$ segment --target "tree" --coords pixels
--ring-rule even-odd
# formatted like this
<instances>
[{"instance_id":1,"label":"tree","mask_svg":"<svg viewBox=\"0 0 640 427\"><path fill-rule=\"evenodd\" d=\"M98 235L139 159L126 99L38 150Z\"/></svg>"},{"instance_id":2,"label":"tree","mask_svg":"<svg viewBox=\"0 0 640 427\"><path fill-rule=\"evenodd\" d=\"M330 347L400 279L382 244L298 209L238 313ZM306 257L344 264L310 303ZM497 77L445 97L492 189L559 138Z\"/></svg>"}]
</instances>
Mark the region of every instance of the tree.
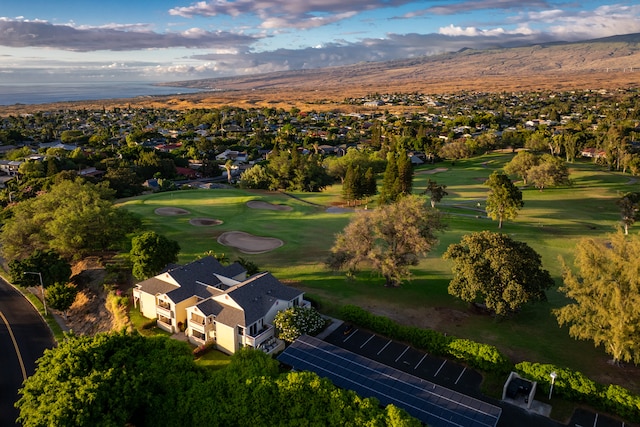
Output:
<instances>
[{"instance_id":1,"label":"tree","mask_svg":"<svg viewBox=\"0 0 640 427\"><path fill-rule=\"evenodd\" d=\"M523 184L526 185L527 183L527 176L530 169L538 164L539 160L538 156L528 151L519 151L504 167L505 172L510 175L517 175L523 180Z\"/></svg>"},{"instance_id":2,"label":"tree","mask_svg":"<svg viewBox=\"0 0 640 427\"><path fill-rule=\"evenodd\" d=\"M426 207L422 198L411 195L402 198L395 203L378 207L374 210L357 212L342 232L338 234L326 265L335 270L346 269L349 275L355 273L359 264L363 262L370 262L373 268L384 277L386 286L399 286L402 280L409 275L408 267L417 264L419 257L426 255L437 242L435 233L444 228L438 211Z\"/></svg>"},{"instance_id":3,"label":"tree","mask_svg":"<svg viewBox=\"0 0 640 427\"><path fill-rule=\"evenodd\" d=\"M387 166L384 172L382 186L378 201L380 205L393 203L401 197L411 194L413 174L411 163L404 149L397 152L390 152L387 156Z\"/></svg>"},{"instance_id":4,"label":"tree","mask_svg":"<svg viewBox=\"0 0 640 427\"><path fill-rule=\"evenodd\" d=\"M450 294L470 303L482 302L489 309L502 317L515 312L524 304L533 301L546 301L545 290L555 284L548 271L543 269L540 255L525 243L513 240L505 234L483 231L463 236L460 243L450 245L443 255L443 259L450 259L454 262L453 269L454 276L447 289Z\"/></svg>"},{"instance_id":5,"label":"tree","mask_svg":"<svg viewBox=\"0 0 640 427\"><path fill-rule=\"evenodd\" d=\"M566 185L570 184L569 175L565 162L561 159L548 154L544 154L537 165L531 167L527 173L527 179L537 188L541 191L546 187L561 185L565 184Z\"/></svg>"},{"instance_id":6,"label":"tree","mask_svg":"<svg viewBox=\"0 0 640 427\"><path fill-rule=\"evenodd\" d=\"M233 161L230 159L229 159L225 162L224 166L227 174L227 178L228 184L231 184L232 182L232 175Z\"/></svg>"},{"instance_id":7,"label":"tree","mask_svg":"<svg viewBox=\"0 0 640 427\"><path fill-rule=\"evenodd\" d=\"M429 177L426 188L424 192L425 194L430 195L430 199L431 207L435 208L436 203L440 202L444 196L449 195L445 190L447 185L439 185L436 181L432 181Z\"/></svg>"},{"instance_id":8,"label":"tree","mask_svg":"<svg viewBox=\"0 0 640 427\"><path fill-rule=\"evenodd\" d=\"M132 273L137 279L144 279L159 273L167 264L177 262L180 247L178 243L152 231L147 231L132 238L132 247L130 253L131 260L133 264Z\"/></svg>"},{"instance_id":9,"label":"tree","mask_svg":"<svg viewBox=\"0 0 640 427\"><path fill-rule=\"evenodd\" d=\"M635 223L639 216L640 204L640 193L636 192L629 192L622 196L616 203L620 209L620 211L624 228L624 234L628 236L628 231L629 227Z\"/></svg>"},{"instance_id":10,"label":"tree","mask_svg":"<svg viewBox=\"0 0 640 427\"><path fill-rule=\"evenodd\" d=\"M503 172L494 171L489 178L484 184L490 187L489 194L486 201L486 209L488 216L494 220L498 219L499 223L499 228L502 228L503 219L516 219L518 212L524 205L521 192Z\"/></svg>"},{"instance_id":11,"label":"tree","mask_svg":"<svg viewBox=\"0 0 640 427\"><path fill-rule=\"evenodd\" d=\"M640 236L625 236L621 231L612 235L606 241L587 238L580 240L576 246L574 263L576 268L576 273L562 260L564 285L559 289L573 302L553 311L560 325L569 325L569 335L577 339L592 340L596 346L602 345L605 351L612 356L614 363L633 361L636 364L640 363L640 336L638 332L640 321L640 260Z\"/></svg>"},{"instance_id":12,"label":"tree","mask_svg":"<svg viewBox=\"0 0 640 427\"><path fill-rule=\"evenodd\" d=\"M181 425L181 419L188 419L190 407L183 402L185 394L199 378L191 351L184 343L165 337L146 338L136 334L112 333L93 336L77 336L69 335L55 347L47 350L39 360L35 373L25 381L16 405L20 411L19 422L23 427L50 426L92 426L155 425L160 426Z\"/></svg>"},{"instance_id":13,"label":"tree","mask_svg":"<svg viewBox=\"0 0 640 427\"><path fill-rule=\"evenodd\" d=\"M62 256L69 259L82 256L88 252L105 250L116 247L123 242L126 235L140 226L140 220L132 214L123 209L115 208L111 200L114 192L103 185L95 185L78 178L74 181L64 180L54 185L51 189L37 197L20 202L12 208L13 217L4 224L0 238L4 257L8 260L23 259L31 255L34 250L54 250Z\"/></svg>"},{"instance_id":14,"label":"tree","mask_svg":"<svg viewBox=\"0 0 640 427\"><path fill-rule=\"evenodd\" d=\"M52 250L36 250L28 257L22 260L13 260L8 263L12 282L18 284L25 286L40 286L39 277L32 274L24 274L27 272L37 272L41 274L43 283L45 288L58 283L66 284L69 280L72 272L71 265L56 252Z\"/></svg>"},{"instance_id":15,"label":"tree","mask_svg":"<svg viewBox=\"0 0 640 427\"><path fill-rule=\"evenodd\" d=\"M48 306L64 313L66 318L67 311L75 301L78 292L78 288L74 284L70 283L57 282L53 285L46 289L46 299Z\"/></svg>"},{"instance_id":16,"label":"tree","mask_svg":"<svg viewBox=\"0 0 640 427\"><path fill-rule=\"evenodd\" d=\"M313 335L321 330L325 323L321 315L313 308L304 308L297 305L286 310L279 311L276 315L273 322L278 331L278 337L288 342L293 342L302 335L307 334Z\"/></svg>"}]
</instances>

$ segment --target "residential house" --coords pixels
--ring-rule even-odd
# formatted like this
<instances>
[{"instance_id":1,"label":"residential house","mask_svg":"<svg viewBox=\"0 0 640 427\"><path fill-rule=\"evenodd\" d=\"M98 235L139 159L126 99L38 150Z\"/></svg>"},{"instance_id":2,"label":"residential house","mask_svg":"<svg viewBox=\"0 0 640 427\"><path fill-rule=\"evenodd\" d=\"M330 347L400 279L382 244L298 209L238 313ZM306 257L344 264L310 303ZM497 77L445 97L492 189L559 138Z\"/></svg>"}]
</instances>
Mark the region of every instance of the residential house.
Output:
<instances>
[{"instance_id":1,"label":"residential house","mask_svg":"<svg viewBox=\"0 0 640 427\"><path fill-rule=\"evenodd\" d=\"M268 272L259 273L247 278L245 270L238 262L225 267L212 257L206 257L183 266L174 266L154 277L137 284L133 291L134 303L145 317L157 320L157 326L171 333L184 331L190 342L197 345L214 342L220 350L230 354L245 346L261 349L269 354L282 349L284 344L276 339L273 321L277 312L295 306L308 307L309 303L303 299L304 292L284 285Z\"/></svg>"}]
</instances>

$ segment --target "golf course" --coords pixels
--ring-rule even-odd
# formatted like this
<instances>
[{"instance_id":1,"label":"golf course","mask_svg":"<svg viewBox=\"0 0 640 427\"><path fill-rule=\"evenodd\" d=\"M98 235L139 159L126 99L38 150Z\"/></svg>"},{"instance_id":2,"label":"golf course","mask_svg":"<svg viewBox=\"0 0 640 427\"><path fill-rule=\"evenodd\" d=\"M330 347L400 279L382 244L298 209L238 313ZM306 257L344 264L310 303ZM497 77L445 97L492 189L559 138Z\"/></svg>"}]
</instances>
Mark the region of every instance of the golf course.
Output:
<instances>
[{"instance_id":1,"label":"golf course","mask_svg":"<svg viewBox=\"0 0 640 427\"><path fill-rule=\"evenodd\" d=\"M515 362L524 360L554 364L580 371L598 382L619 384L640 393L640 373L634 366L615 367L608 363L610 357L589 341L577 341L568 336L568 327L559 328L551 309L563 306L567 301L557 289L562 283L561 257L572 266L575 243L583 237L605 239L620 227L620 212L616 202L624 193L638 190L636 179L631 175L609 171L587 159L568 164L572 185L541 190L515 182L523 192L524 206L515 220L505 222L500 231L497 222L486 217L484 205L488 189L484 182L494 170L500 170L514 155L510 153L497 153L470 159L420 166L414 172L413 193L423 193L429 178L446 187L447 194L436 207L443 213L447 229L439 235L440 242L412 271L412 277L399 288L384 287L384 279L363 266L363 270L354 278L328 270L324 263L337 234L346 226L355 208L347 208L341 198L341 186L337 184L320 193L287 193L234 189L185 190L150 194L122 201L119 205L141 216L145 227L178 242L181 248L179 263L187 263L210 251L224 255L231 261L241 257L272 273L284 283L303 289L311 299L318 303L322 312L333 315L341 305L355 304L373 313L389 317L401 323L434 329L456 336L494 345ZM528 244L541 255L544 268L550 271L557 287L547 292L548 302L527 305L512 318L497 320L488 315L473 312L468 305L446 293L452 264L440 257L450 244L459 242L463 235L482 230L499 231ZM638 224L630 227L630 233L637 233ZM375 208L375 199L367 208Z\"/></svg>"}]
</instances>

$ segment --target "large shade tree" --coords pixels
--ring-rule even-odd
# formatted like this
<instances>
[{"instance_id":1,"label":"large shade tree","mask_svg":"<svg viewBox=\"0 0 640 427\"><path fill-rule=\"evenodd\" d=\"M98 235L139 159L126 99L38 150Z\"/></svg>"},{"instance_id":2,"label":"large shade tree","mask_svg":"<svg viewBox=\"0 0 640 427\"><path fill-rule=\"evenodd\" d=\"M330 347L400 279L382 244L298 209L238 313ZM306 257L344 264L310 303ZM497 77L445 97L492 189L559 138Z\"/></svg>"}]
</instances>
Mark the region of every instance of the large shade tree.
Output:
<instances>
[{"instance_id":1,"label":"large shade tree","mask_svg":"<svg viewBox=\"0 0 640 427\"><path fill-rule=\"evenodd\" d=\"M132 271L133 275L138 279L142 279L147 278L159 273L167 264L177 262L180 249L179 244L175 241L169 239L153 231L147 231L133 237L131 243L130 258L133 264Z\"/></svg>"},{"instance_id":2,"label":"large shade tree","mask_svg":"<svg viewBox=\"0 0 640 427\"><path fill-rule=\"evenodd\" d=\"M560 325L569 325L569 334L576 339L592 340L596 346L602 346L606 352L612 356L613 362L632 361L636 364L640 363L640 309L640 236L625 236L621 231L604 240L598 240L591 238L582 239L575 247L575 271L563 262L563 285L560 289L572 302L554 311Z\"/></svg>"},{"instance_id":3,"label":"large shade tree","mask_svg":"<svg viewBox=\"0 0 640 427\"><path fill-rule=\"evenodd\" d=\"M463 236L460 243L450 245L442 257L453 260L453 276L448 289L450 294L470 303L481 303L497 315L504 316L517 312L523 304L534 301L546 301L545 291L555 284L547 270L543 269L540 255L524 242L515 241L505 234L483 231Z\"/></svg>"},{"instance_id":4,"label":"large shade tree","mask_svg":"<svg viewBox=\"0 0 640 427\"><path fill-rule=\"evenodd\" d=\"M89 252L106 250L116 247L125 240L127 234L139 227L140 220L125 210L114 207L112 201L113 191L102 185L94 185L79 178L73 181L64 180L53 186L49 191L19 203L12 208L13 216L5 223L0 236L3 256L8 260L23 259L31 255L36 250L54 250L67 259L80 257Z\"/></svg>"},{"instance_id":5,"label":"large shade tree","mask_svg":"<svg viewBox=\"0 0 640 427\"><path fill-rule=\"evenodd\" d=\"M444 228L439 211L426 206L423 198L414 195L404 197L395 203L381 206L373 210L357 212L342 232L338 234L326 265L335 270L345 269L350 273L355 273L360 263L370 263L373 269L385 277L385 286L398 286L409 274L409 266L416 265L420 256L425 256L438 241L436 233Z\"/></svg>"},{"instance_id":6,"label":"large shade tree","mask_svg":"<svg viewBox=\"0 0 640 427\"><path fill-rule=\"evenodd\" d=\"M191 352L185 344L165 337L150 338L123 333L92 336L69 336L55 348L46 351L39 360L35 373L26 380L20 392L21 396L16 405L20 411L20 424L26 427L63 425L67 426L180 425L187 414L181 400L198 376Z\"/></svg>"},{"instance_id":7,"label":"large shade tree","mask_svg":"<svg viewBox=\"0 0 640 427\"><path fill-rule=\"evenodd\" d=\"M489 187L489 193L486 200L486 211L489 217L500 222L497 228L502 228L503 221L516 218L520 209L525 205L522 199L522 193L512 182L506 174L495 170L484 183Z\"/></svg>"}]
</instances>

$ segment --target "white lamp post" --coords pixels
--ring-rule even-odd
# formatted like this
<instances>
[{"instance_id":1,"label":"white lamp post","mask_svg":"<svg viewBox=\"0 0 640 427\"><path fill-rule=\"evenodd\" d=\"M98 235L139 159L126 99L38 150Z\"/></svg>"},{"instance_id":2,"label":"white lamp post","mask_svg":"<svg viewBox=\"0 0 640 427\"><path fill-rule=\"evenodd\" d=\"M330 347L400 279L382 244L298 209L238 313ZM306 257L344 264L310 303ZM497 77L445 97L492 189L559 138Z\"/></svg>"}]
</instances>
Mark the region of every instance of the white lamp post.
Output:
<instances>
[{"instance_id":1,"label":"white lamp post","mask_svg":"<svg viewBox=\"0 0 640 427\"><path fill-rule=\"evenodd\" d=\"M45 316L47 316L47 310L45 292L42 278L42 274L39 272L32 272L26 271L22 273L25 274L29 274L38 275L39 277L42 293L43 303Z\"/></svg>"},{"instance_id":2,"label":"white lamp post","mask_svg":"<svg viewBox=\"0 0 640 427\"><path fill-rule=\"evenodd\" d=\"M554 383L556 376L557 378L557 373L554 371L550 373L551 381L551 383L549 395L549 400L551 399Z\"/></svg>"}]
</instances>

